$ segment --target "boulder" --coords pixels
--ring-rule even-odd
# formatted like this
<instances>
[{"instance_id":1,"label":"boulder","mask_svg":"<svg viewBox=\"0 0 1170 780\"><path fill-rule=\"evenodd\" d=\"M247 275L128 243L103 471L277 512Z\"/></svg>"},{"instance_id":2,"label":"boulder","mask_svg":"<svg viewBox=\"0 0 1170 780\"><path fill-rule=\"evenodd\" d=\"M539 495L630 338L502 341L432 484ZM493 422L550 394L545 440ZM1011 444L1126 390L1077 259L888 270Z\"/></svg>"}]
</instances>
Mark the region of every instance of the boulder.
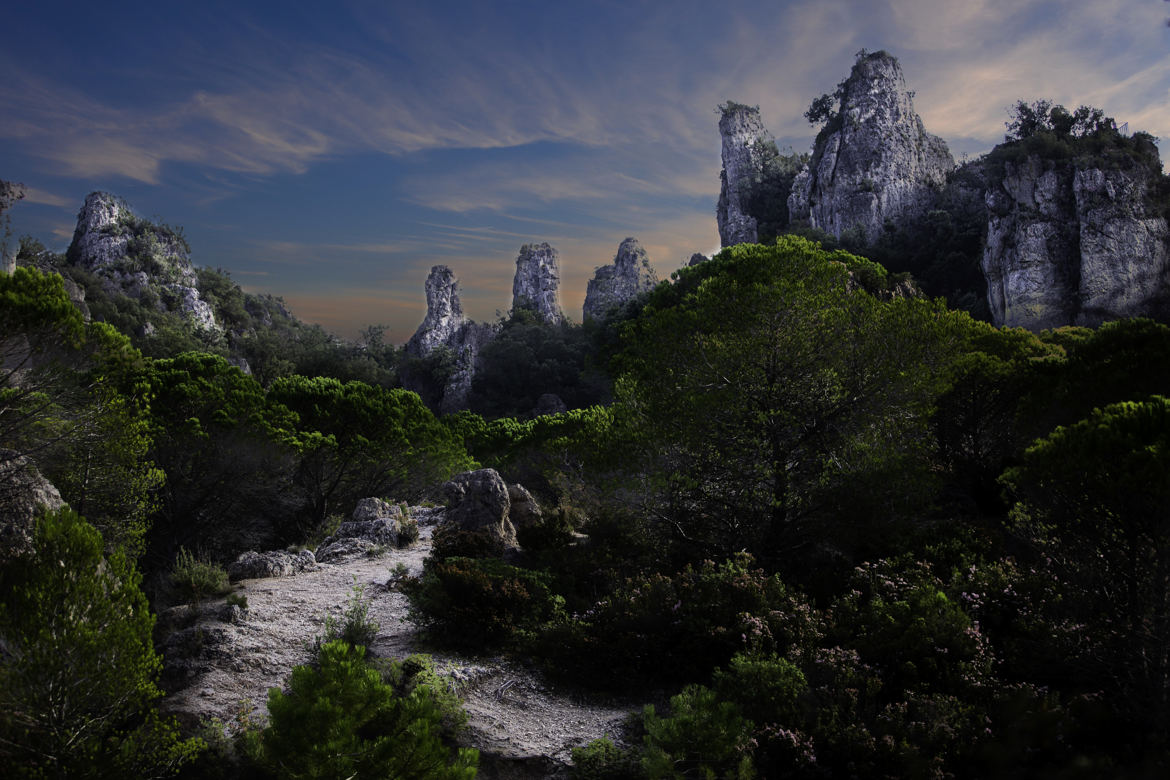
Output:
<instances>
[{"instance_id":1,"label":"boulder","mask_svg":"<svg viewBox=\"0 0 1170 780\"><path fill-rule=\"evenodd\" d=\"M312 551L305 550L295 553L281 550L264 552L249 551L243 553L226 568L229 578L232 582L244 579L255 579L292 576L303 571L310 571L316 568L317 561Z\"/></svg>"},{"instance_id":2,"label":"boulder","mask_svg":"<svg viewBox=\"0 0 1170 780\"><path fill-rule=\"evenodd\" d=\"M381 548L398 546L398 518L382 517L372 520L343 522L334 534L326 538L317 550L317 560L322 563L338 561L356 555L364 555Z\"/></svg>"},{"instance_id":3,"label":"boulder","mask_svg":"<svg viewBox=\"0 0 1170 780\"><path fill-rule=\"evenodd\" d=\"M456 530L483 536L490 545L506 550L517 548L515 529L509 517L511 504L508 486L494 469L482 469L457 475L442 487L447 499L447 510L442 526L449 531Z\"/></svg>"},{"instance_id":4,"label":"boulder","mask_svg":"<svg viewBox=\"0 0 1170 780\"><path fill-rule=\"evenodd\" d=\"M35 518L42 512L55 511L66 506L58 491L39 471L27 457L16 455L13 451L0 450L0 565L11 558L31 551L32 535Z\"/></svg>"},{"instance_id":5,"label":"boulder","mask_svg":"<svg viewBox=\"0 0 1170 780\"><path fill-rule=\"evenodd\" d=\"M361 499L356 506L351 516L353 521L360 522L366 522L384 518L395 520L403 516L402 508L397 504L393 504L382 499L371 497Z\"/></svg>"},{"instance_id":6,"label":"boulder","mask_svg":"<svg viewBox=\"0 0 1170 780\"><path fill-rule=\"evenodd\" d=\"M543 521L542 512L537 502L528 490L519 484L508 485L508 491L510 502L509 519L514 527L518 530L541 525Z\"/></svg>"}]
</instances>

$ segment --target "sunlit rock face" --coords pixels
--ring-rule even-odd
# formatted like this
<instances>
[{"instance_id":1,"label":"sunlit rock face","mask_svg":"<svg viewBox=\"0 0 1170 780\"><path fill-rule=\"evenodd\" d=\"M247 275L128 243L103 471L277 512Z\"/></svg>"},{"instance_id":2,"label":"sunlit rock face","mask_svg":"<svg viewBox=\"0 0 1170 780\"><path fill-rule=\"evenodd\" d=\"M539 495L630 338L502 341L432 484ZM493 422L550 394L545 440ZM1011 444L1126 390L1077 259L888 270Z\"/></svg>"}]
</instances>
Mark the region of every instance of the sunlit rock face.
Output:
<instances>
[{"instance_id":1,"label":"sunlit rock face","mask_svg":"<svg viewBox=\"0 0 1170 780\"><path fill-rule=\"evenodd\" d=\"M818 135L809 165L795 179L788 202L790 220L806 220L813 226L839 237L846 231L859 231L867 242L878 238L886 221L899 222L919 216L931 207L955 163L943 139L927 133L915 110L898 61L885 51L860 56L847 80L841 85L840 108Z\"/></svg>"},{"instance_id":2,"label":"sunlit rock face","mask_svg":"<svg viewBox=\"0 0 1170 780\"><path fill-rule=\"evenodd\" d=\"M622 241L612 264L597 268L593 278L588 283L583 309L583 319L603 319L614 309L654 288L658 281L645 250L635 238L630 237Z\"/></svg>"},{"instance_id":3,"label":"sunlit rock face","mask_svg":"<svg viewBox=\"0 0 1170 780\"><path fill-rule=\"evenodd\" d=\"M1170 231L1165 218L1151 207L1147 194L1160 171L1156 161L1146 164L1136 161L1130 167L1104 168L1092 160L1044 160L1031 155L1019 163L1005 162L1002 179L990 185L987 194L988 230L982 265L988 284L988 300L994 324L1039 330L1073 324L1093 326L1112 319L1137 316L1167 317L1167 275L1170 270Z\"/></svg>"},{"instance_id":4,"label":"sunlit rock face","mask_svg":"<svg viewBox=\"0 0 1170 780\"><path fill-rule=\"evenodd\" d=\"M134 215L125 201L109 193L93 192L87 197L78 217L78 222L68 253L70 261L98 275L107 293L150 301L160 311L177 312L197 330L213 333L223 332L210 305L201 298L198 288L198 278L189 258L189 248L179 233L153 224Z\"/></svg>"},{"instance_id":5,"label":"sunlit rock face","mask_svg":"<svg viewBox=\"0 0 1170 780\"><path fill-rule=\"evenodd\" d=\"M463 314L458 288L458 281L452 270L444 265L435 265L431 270L425 283L427 302L427 315L405 347L407 354L417 358L426 358L440 348L449 350L452 363L450 372L443 387L439 407L441 413L453 413L467 408L472 380L479 364L480 351L496 334L494 326L468 321Z\"/></svg>"},{"instance_id":6,"label":"sunlit rock face","mask_svg":"<svg viewBox=\"0 0 1170 780\"><path fill-rule=\"evenodd\" d=\"M721 107L720 130L722 155L721 188L717 209L717 222L722 246L726 247L741 243L754 243L758 241L758 220L747 212L751 187L763 178L765 166L765 144L773 139L763 126L758 107L729 102Z\"/></svg>"},{"instance_id":7,"label":"sunlit rock face","mask_svg":"<svg viewBox=\"0 0 1170 780\"><path fill-rule=\"evenodd\" d=\"M512 310L526 309L535 312L538 318L549 324L558 324L565 320L560 301L559 290L560 277L559 270L559 259L557 251L547 243L523 245L517 258L513 289Z\"/></svg>"}]
</instances>

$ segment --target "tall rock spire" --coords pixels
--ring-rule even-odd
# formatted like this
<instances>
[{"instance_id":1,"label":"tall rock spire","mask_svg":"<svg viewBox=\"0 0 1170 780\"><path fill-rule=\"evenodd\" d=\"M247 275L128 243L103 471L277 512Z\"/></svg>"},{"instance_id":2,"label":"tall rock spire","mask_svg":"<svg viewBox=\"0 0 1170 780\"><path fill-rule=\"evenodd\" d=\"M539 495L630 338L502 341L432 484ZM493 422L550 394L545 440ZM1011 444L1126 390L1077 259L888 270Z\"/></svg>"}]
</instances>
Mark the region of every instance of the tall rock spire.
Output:
<instances>
[{"instance_id":1,"label":"tall rock spire","mask_svg":"<svg viewBox=\"0 0 1170 780\"><path fill-rule=\"evenodd\" d=\"M540 319L550 324L557 324L565 321L559 294L559 260L557 251L547 243L523 245L516 262L516 269L513 286L512 310L527 309L535 312Z\"/></svg>"},{"instance_id":2,"label":"tall rock spire","mask_svg":"<svg viewBox=\"0 0 1170 780\"><path fill-rule=\"evenodd\" d=\"M720 107L721 115L719 126L722 144L721 190L717 208L717 220L721 243L725 247L740 243L754 243L758 241L757 219L749 214L749 196L753 186L765 176L766 144L773 140L763 125L758 108L729 101Z\"/></svg>"},{"instance_id":3,"label":"tall rock spire","mask_svg":"<svg viewBox=\"0 0 1170 780\"><path fill-rule=\"evenodd\" d=\"M654 288L658 281L645 250L635 238L630 237L622 241L612 264L597 268L593 278L588 282L583 311L584 319L604 319L610 311L641 294Z\"/></svg>"},{"instance_id":4,"label":"tall rock spire","mask_svg":"<svg viewBox=\"0 0 1170 780\"><path fill-rule=\"evenodd\" d=\"M819 134L808 167L797 176L787 203L791 219L807 219L811 225L839 237L846 231L860 231L867 242L878 238L887 219L898 221L919 216L931 207L955 163L943 139L927 133L915 109L897 59L882 50L871 54L862 53L838 91L841 107Z\"/></svg>"}]
</instances>

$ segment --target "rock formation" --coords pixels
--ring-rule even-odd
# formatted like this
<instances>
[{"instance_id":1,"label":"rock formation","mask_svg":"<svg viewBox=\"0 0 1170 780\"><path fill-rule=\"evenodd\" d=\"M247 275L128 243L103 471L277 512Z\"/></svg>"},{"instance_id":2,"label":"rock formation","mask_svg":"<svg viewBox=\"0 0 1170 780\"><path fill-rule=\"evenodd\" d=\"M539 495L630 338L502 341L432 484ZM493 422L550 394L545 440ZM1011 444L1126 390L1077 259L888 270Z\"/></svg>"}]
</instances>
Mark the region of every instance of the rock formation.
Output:
<instances>
[{"instance_id":1,"label":"rock formation","mask_svg":"<svg viewBox=\"0 0 1170 780\"><path fill-rule=\"evenodd\" d=\"M79 214L77 226L68 253L70 261L98 275L109 294L123 294L136 299L151 298L159 311L177 311L198 330L215 334L222 331L209 304L200 297L198 279L189 259L189 248L178 233L136 217L122 199L105 192L93 192L87 198Z\"/></svg>"},{"instance_id":2,"label":"rock formation","mask_svg":"<svg viewBox=\"0 0 1170 780\"><path fill-rule=\"evenodd\" d=\"M489 468L459 474L443 485L442 489L447 501L446 516L437 532L437 536L457 531L482 537L484 551L499 554L517 549L515 528L510 519L511 500L508 486L495 470Z\"/></svg>"},{"instance_id":3,"label":"rock formation","mask_svg":"<svg viewBox=\"0 0 1170 780\"><path fill-rule=\"evenodd\" d=\"M293 576L304 571L312 571L318 563L312 551L304 550L295 553L284 550L275 550L266 552L247 551L239 555L236 560L227 567L228 578L233 582L244 579L257 579Z\"/></svg>"},{"instance_id":4,"label":"rock formation","mask_svg":"<svg viewBox=\"0 0 1170 780\"><path fill-rule=\"evenodd\" d=\"M431 270L425 283L428 308L426 317L406 345L407 354L416 358L427 358L440 349L449 350L453 366L442 390L438 405L441 413L452 413L467 408L467 399L470 392L472 379L477 368L480 351L495 335L495 328L488 324L480 324L466 319L463 314L458 289L458 281L451 269L444 265L435 265Z\"/></svg>"},{"instance_id":5,"label":"rock formation","mask_svg":"<svg viewBox=\"0 0 1170 780\"><path fill-rule=\"evenodd\" d=\"M813 226L839 237L847 230L860 230L866 242L877 239L886 220L900 221L920 215L929 209L955 162L942 139L927 133L914 109L898 60L885 52L860 55L849 77L839 87L840 108L818 135L809 165L797 176L787 202L791 220L805 219Z\"/></svg>"},{"instance_id":6,"label":"rock formation","mask_svg":"<svg viewBox=\"0 0 1170 780\"><path fill-rule=\"evenodd\" d=\"M689 259L688 263L688 267L696 265L706 261L710 258L705 255L701 253L693 253Z\"/></svg>"},{"instance_id":7,"label":"rock formation","mask_svg":"<svg viewBox=\"0 0 1170 780\"><path fill-rule=\"evenodd\" d=\"M10 450L0 450L0 566L5 565L8 560L31 551L33 531L36 517L43 512L55 511L66 506L55 486L42 476L31 460Z\"/></svg>"},{"instance_id":8,"label":"rock formation","mask_svg":"<svg viewBox=\"0 0 1170 780\"><path fill-rule=\"evenodd\" d=\"M721 107L719 126L722 143L721 191L717 207L717 220L721 243L725 247L740 243L754 243L758 241L757 219L749 214L748 202L752 186L764 177L766 145L773 140L763 125L758 108L729 101Z\"/></svg>"},{"instance_id":9,"label":"rock formation","mask_svg":"<svg viewBox=\"0 0 1170 780\"><path fill-rule=\"evenodd\" d=\"M982 267L988 282L988 300L994 324L1038 330L1072 324L1093 326L1111 319L1136 316L1165 316L1170 262L1170 234L1165 217L1153 211L1146 198L1152 181L1161 174L1156 158L1125 167L1107 166L1093 159L1046 160L1031 154L1020 162L1004 161L1002 176L990 184L986 196L989 218Z\"/></svg>"},{"instance_id":10,"label":"rock formation","mask_svg":"<svg viewBox=\"0 0 1170 780\"><path fill-rule=\"evenodd\" d=\"M559 324L565 320L559 297L559 261L557 251L547 243L522 245L517 259L513 288L512 310L527 309L535 312L539 319L549 324Z\"/></svg>"},{"instance_id":11,"label":"rock formation","mask_svg":"<svg viewBox=\"0 0 1170 780\"><path fill-rule=\"evenodd\" d=\"M588 283L583 309L583 319L604 319L613 309L654 288L658 281L645 250L636 239L631 237L622 241L612 264L597 268L593 278Z\"/></svg>"}]
</instances>

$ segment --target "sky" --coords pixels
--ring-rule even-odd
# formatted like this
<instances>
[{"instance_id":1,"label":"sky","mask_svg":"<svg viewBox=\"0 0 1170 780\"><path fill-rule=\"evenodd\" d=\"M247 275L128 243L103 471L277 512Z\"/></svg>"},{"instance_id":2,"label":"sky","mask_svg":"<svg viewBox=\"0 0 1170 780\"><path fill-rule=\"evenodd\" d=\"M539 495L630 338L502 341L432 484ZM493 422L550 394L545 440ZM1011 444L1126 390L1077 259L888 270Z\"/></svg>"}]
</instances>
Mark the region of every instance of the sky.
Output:
<instances>
[{"instance_id":1,"label":"sky","mask_svg":"<svg viewBox=\"0 0 1170 780\"><path fill-rule=\"evenodd\" d=\"M407 340L425 316L424 281L432 264L448 264L459 278L465 314L482 322L508 310L518 248L546 240L560 252L563 308L579 321L587 281L629 235L642 241L661 279L697 253L719 248L715 217L720 165L717 105L729 100L756 105L781 149L809 152L814 132L802 115L811 100L845 79L859 49L884 49L898 57L927 130L944 137L957 159L980 154L1002 140L1008 107L1020 99L1094 105L1133 129L1170 139L1170 4L1161 0L737 0L383 2L63 2L7 3L0 57L0 179L24 183L28 195L9 214L14 235L31 235L58 252L67 247L86 194L101 189L123 196L140 215L185 228L195 265L226 269L245 290L281 295L296 315L346 338L379 323L395 343Z\"/></svg>"}]
</instances>

